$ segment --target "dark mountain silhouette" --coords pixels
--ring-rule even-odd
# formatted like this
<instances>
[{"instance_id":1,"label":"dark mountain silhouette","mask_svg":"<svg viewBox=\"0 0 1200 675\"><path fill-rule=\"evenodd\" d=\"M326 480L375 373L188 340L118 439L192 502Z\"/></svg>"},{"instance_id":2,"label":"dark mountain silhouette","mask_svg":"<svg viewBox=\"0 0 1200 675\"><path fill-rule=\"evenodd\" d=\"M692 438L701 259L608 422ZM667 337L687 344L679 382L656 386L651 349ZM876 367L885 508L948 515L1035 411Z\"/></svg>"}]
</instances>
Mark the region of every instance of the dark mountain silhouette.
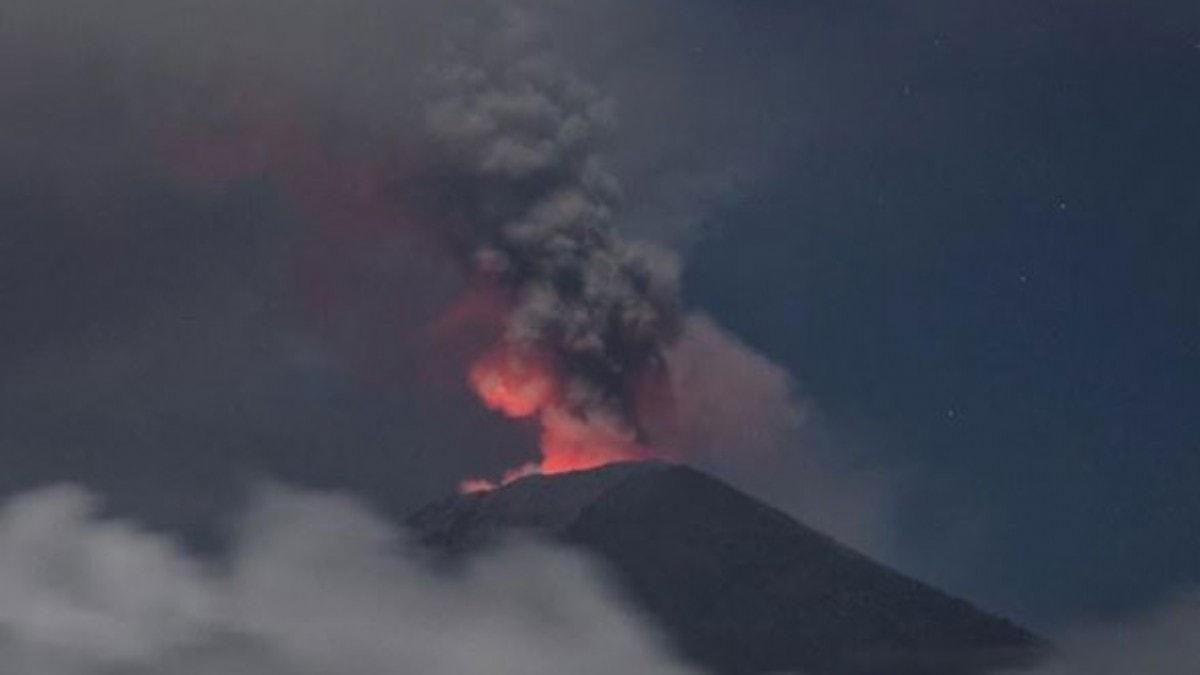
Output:
<instances>
[{"instance_id":1,"label":"dark mountain silhouette","mask_svg":"<svg viewBox=\"0 0 1200 675\"><path fill-rule=\"evenodd\" d=\"M801 671L814 674L949 675L976 673L1032 661L1046 648L1032 633L881 565L715 479L688 467L651 462L617 464L589 471L525 478L493 492L457 496L426 506L407 519L420 541L452 556L466 555L513 530L525 530L582 548L606 561L631 598L658 620L683 654L714 672L734 675Z\"/></svg>"}]
</instances>

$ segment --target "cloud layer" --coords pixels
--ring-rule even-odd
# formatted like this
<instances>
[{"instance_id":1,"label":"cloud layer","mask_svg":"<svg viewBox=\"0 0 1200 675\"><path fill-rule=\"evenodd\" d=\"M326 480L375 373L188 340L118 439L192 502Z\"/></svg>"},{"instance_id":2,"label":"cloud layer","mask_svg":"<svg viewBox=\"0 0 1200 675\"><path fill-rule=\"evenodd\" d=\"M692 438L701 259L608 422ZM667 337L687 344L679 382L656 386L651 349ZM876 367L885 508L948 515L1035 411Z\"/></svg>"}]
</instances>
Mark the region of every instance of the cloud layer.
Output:
<instances>
[{"instance_id":1,"label":"cloud layer","mask_svg":"<svg viewBox=\"0 0 1200 675\"><path fill-rule=\"evenodd\" d=\"M0 659L10 675L315 675L332 672L359 675L406 672L426 675L608 673L627 672L681 675L694 672L671 657L652 627L623 603L603 582L599 569L577 554L530 543L510 546L454 572L436 572L405 543L402 535L349 498L274 487L262 490L240 524L238 541L229 557L215 562L188 557L171 539L127 523L98 517L96 499L77 487L60 486L20 495L0 509Z\"/></svg>"}]
</instances>

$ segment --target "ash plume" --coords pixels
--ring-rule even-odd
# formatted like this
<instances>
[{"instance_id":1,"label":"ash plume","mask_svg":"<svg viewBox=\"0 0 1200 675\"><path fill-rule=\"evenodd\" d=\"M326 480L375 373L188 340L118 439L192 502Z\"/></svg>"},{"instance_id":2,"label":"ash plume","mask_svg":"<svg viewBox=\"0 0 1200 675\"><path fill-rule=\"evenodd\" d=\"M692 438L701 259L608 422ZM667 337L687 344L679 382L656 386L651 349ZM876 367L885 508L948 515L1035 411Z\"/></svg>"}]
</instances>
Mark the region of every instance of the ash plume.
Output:
<instances>
[{"instance_id":1,"label":"ash plume","mask_svg":"<svg viewBox=\"0 0 1200 675\"><path fill-rule=\"evenodd\" d=\"M497 345L474 366L472 381L486 402L514 417L539 415L547 461L571 454L563 469L640 455L649 433L636 405L639 393L664 371L664 351L682 329L678 264L673 255L655 246L623 240L613 224L622 196L616 177L605 168L600 148L614 121L611 102L555 64L539 41L529 16L506 11L473 50L456 50L448 65L433 69L428 80L432 95L425 115L429 130L449 161L444 170L445 199L460 226L451 231L477 282L504 288L508 305Z\"/></svg>"},{"instance_id":2,"label":"ash plume","mask_svg":"<svg viewBox=\"0 0 1200 675\"><path fill-rule=\"evenodd\" d=\"M665 11L693 11L681 4L450 1L304 0L193 3L182 0L129 0L101 5L73 0L14 0L0 25L0 54L31 67L2 84L0 147L19 192L41 195L56 230L47 231L44 218L27 218L28 241L67 241L86 263L77 289L105 288L112 269L130 269L122 294L147 297L127 331L99 345L45 347L31 328L28 348L46 356L25 362L9 411L43 411L90 393L86 409L115 433L108 452L123 453L125 428L107 419L143 419L147 403L129 392L148 392L154 427L174 440L180 418L202 417L246 449L264 445L259 426L269 426L267 458L312 472L297 445L328 459L349 447L379 447L378 466L433 473L444 483L471 473L553 472L651 456L683 457L757 483L786 475L767 460L811 455L810 421L785 372L715 326L682 311L678 260L672 252L624 236L678 240L675 221L694 222L727 181L692 180L692 174L746 174L763 146L758 117L733 115L743 71L698 71L692 62L694 31L660 34L649 20ZM293 377L309 377L336 402L297 400ZM624 46L655 40L652 62L626 58ZM186 275L159 308L149 290ZM208 210L223 203L237 217L219 229ZM238 411L287 411L230 418L232 391L245 398ZM505 425L476 404L469 389L490 408L523 422ZM541 456L531 458L525 433L541 433ZM90 320L93 303L65 312L49 312ZM38 252L14 248L8 260L39 259ZM221 331L195 331L195 314ZM778 494L816 494L787 483ZM41 427L18 441L36 448ZM68 356L86 360L87 368L67 368ZM104 307L126 302L114 291ZM170 321L181 300L189 309Z\"/></svg>"}]
</instances>

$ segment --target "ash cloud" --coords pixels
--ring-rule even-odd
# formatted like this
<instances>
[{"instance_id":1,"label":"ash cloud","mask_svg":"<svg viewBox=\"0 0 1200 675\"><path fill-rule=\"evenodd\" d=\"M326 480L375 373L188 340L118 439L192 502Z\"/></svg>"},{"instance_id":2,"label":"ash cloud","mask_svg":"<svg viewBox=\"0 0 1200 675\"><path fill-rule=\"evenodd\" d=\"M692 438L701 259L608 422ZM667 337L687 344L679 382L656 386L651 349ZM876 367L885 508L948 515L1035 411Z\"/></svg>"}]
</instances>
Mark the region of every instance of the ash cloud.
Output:
<instances>
[{"instance_id":1,"label":"ash cloud","mask_svg":"<svg viewBox=\"0 0 1200 675\"><path fill-rule=\"evenodd\" d=\"M18 0L6 5L0 43L5 62L29 64L0 81L0 170L7 179L1 204L11 225L0 260L21 282L2 297L6 366L0 378L0 445L15 457L11 488L68 475L101 486L134 510L154 514L220 509L233 474L261 472L311 484L352 486L403 510L402 494L429 499L468 475L496 475L531 458L530 438L472 404L462 390L465 361L494 342L550 354L567 381L561 413L636 440L653 440L667 426L673 448L787 507L849 532L867 531L861 515L877 504L871 491L858 510L829 506L822 485L860 486L858 474L840 464L810 403L796 396L789 376L711 322L684 314L678 298L678 261L674 253L634 238L679 243L697 235L696 222L736 184L763 169L787 124L761 116L781 107L794 83L760 77L770 53L752 59L725 37L733 9L670 2L526 3L284 0L245 2ZM673 381L685 428L639 406L640 373ZM482 303L463 302L468 328L439 329L457 301L482 286L502 289ZM802 464L801 490L775 477ZM730 405L715 404L725 385L740 394ZM664 16L693 18L667 30ZM680 373L663 372L673 353Z\"/></svg>"},{"instance_id":2,"label":"ash cloud","mask_svg":"<svg viewBox=\"0 0 1200 675\"><path fill-rule=\"evenodd\" d=\"M660 357L678 327L678 266L672 255L649 244L624 242L613 226L621 191L600 153L612 130L613 104L555 60L536 8L484 2L437 9L430 3L402 3L378 18L379 7L367 1L334 10L325 3L297 0L280 7L266 3L174 7L132 1L99 11L65 2L19 5L9 14L10 31L52 71L79 67L44 44L70 37L77 60L95 55L114 74L97 76L117 103L119 124L151 159L131 160L143 172L159 158L175 175L223 189L263 176L327 230L369 229L362 244L370 248L407 230L400 247L421 249L418 230L437 241L445 260L460 266L459 286L482 283L504 289L502 341L510 348L548 358L563 381L557 408L587 424L602 422L631 437L641 434L630 400L631 378ZM78 148L67 147L61 164L76 165ZM418 286L403 290L414 296L446 292ZM333 302L351 306L359 298L342 296ZM385 42L378 23L392 27ZM411 253L419 265L425 249ZM36 148L53 157L55 148Z\"/></svg>"},{"instance_id":3,"label":"ash cloud","mask_svg":"<svg viewBox=\"0 0 1200 675\"><path fill-rule=\"evenodd\" d=\"M539 41L535 20L522 13L502 11L495 26L486 26L469 50L457 50L449 65L433 68L426 121L436 141L449 151L448 193L467 197L453 220L461 221L475 276L505 288L512 296L502 333L503 349L547 359L560 380L561 395L551 406L588 424L615 426L620 436L644 436L632 399L637 376L661 362L663 350L677 335L680 319L678 265L672 254L648 244L626 241L614 227L622 193L616 177L607 169L600 149L613 124L612 103L557 64Z\"/></svg>"},{"instance_id":4,"label":"ash cloud","mask_svg":"<svg viewBox=\"0 0 1200 675\"><path fill-rule=\"evenodd\" d=\"M262 491L241 521L239 541L226 560L215 561L190 558L169 537L144 530L131 523L99 518L96 498L80 488L65 485L23 494L0 508L0 657L11 675L218 675L306 675L329 672L368 675L390 672L467 675L473 673L595 673L630 672L680 675L696 672L673 658L650 626L604 585L591 562L573 553L532 544L511 545L456 573L435 573L394 529L349 498L273 487Z\"/></svg>"}]
</instances>

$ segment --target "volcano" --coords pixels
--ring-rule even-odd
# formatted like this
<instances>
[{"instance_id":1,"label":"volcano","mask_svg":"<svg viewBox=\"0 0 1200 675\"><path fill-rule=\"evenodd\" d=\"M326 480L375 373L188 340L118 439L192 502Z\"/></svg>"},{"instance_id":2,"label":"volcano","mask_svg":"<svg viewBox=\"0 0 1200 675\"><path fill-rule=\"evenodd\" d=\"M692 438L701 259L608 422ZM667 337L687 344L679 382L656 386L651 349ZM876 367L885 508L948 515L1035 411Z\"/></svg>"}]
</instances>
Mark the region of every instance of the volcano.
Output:
<instances>
[{"instance_id":1,"label":"volcano","mask_svg":"<svg viewBox=\"0 0 1200 675\"><path fill-rule=\"evenodd\" d=\"M584 550L605 563L630 599L658 622L679 651L709 672L732 675L791 672L846 675L965 675L1031 664L1047 651L1045 643L1031 632L884 566L706 474L684 466L655 462L635 462L549 476L533 475L488 492L456 495L418 510L407 521L419 541L452 559L468 556L516 532L545 538Z\"/></svg>"}]
</instances>

